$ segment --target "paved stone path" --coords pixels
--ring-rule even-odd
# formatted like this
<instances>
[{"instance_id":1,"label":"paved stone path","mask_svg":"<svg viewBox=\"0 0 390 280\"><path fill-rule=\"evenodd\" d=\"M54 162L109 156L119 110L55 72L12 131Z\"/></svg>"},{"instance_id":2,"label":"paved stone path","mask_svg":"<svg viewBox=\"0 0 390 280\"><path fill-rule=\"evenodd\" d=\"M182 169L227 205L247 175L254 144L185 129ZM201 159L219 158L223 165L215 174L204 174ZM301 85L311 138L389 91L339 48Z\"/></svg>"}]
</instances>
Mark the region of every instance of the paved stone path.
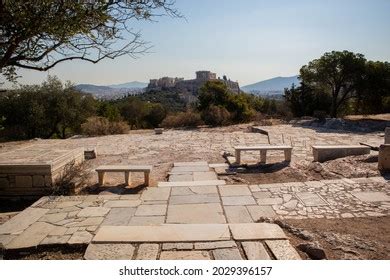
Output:
<instances>
[{"instance_id":1,"label":"paved stone path","mask_svg":"<svg viewBox=\"0 0 390 280\"><path fill-rule=\"evenodd\" d=\"M113 258L112 252L117 252L112 242L127 241L125 252L118 253L117 257L134 258L150 257L163 259L210 258L220 259L229 258L253 258L265 255L261 248L265 247L269 258L294 258L293 247L283 250L287 245L283 238L276 242L270 241L278 235L272 230L266 230L271 234L262 237L256 236L255 222L263 217L294 218L298 219L311 218L338 218L380 216L390 215L390 194L389 183L381 177L285 183L261 185L228 185L220 184L210 185L210 182L218 182L214 169L224 165L204 162L196 163L176 163L172 169L167 183L173 185L146 188L141 194L125 195L98 195L59 197L44 197L4 224L0 226L0 241L8 250L27 248L50 244L95 244L92 240L101 243L111 242L102 246L92 245L92 248L111 248L103 251L88 249L86 258L102 257ZM214 238L199 240L190 235L181 235L166 232L165 224L175 225L180 224L188 225L184 232L202 233L206 225L207 232L233 233L222 240ZM203 248L199 241L232 241L223 247ZM132 238L130 232L139 231L139 236L158 236L153 238L137 239ZM102 233L114 233L112 239L99 239ZM176 236L171 239L163 238L166 234ZM172 245L172 243L185 243L182 245ZM120 236L127 236L120 240ZM161 233L153 235L156 231Z\"/></svg>"}]
</instances>

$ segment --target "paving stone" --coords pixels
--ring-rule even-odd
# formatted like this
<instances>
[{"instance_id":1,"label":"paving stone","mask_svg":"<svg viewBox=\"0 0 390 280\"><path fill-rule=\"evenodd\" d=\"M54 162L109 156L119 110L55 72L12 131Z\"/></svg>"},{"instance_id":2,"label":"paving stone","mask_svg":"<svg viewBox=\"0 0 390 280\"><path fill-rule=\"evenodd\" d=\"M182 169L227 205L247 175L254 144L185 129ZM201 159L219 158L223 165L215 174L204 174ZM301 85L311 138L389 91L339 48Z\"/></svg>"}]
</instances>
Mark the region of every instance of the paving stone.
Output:
<instances>
[{"instance_id":1,"label":"paving stone","mask_svg":"<svg viewBox=\"0 0 390 280\"><path fill-rule=\"evenodd\" d=\"M66 233L68 229L67 227L57 226L50 232L50 235L55 236L60 236L66 234Z\"/></svg>"},{"instance_id":2,"label":"paving stone","mask_svg":"<svg viewBox=\"0 0 390 280\"><path fill-rule=\"evenodd\" d=\"M296 209L298 202L297 200L291 200L283 204L283 208L284 207L291 210L292 209Z\"/></svg>"},{"instance_id":3,"label":"paving stone","mask_svg":"<svg viewBox=\"0 0 390 280\"><path fill-rule=\"evenodd\" d=\"M244 206L224 206L224 208L228 224L229 223L249 223L253 222L253 221L246 207Z\"/></svg>"},{"instance_id":4,"label":"paving stone","mask_svg":"<svg viewBox=\"0 0 390 280\"><path fill-rule=\"evenodd\" d=\"M194 246L193 243L164 243L162 246L162 250L192 250Z\"/></svg>"},{"instance_id":5,"label":"paving stone","mask_svg":"<svg viewBox=\"0 0 390 280\"><path fill-rule=\"evenodd\" d=\"M237 246L235 242L233 241L219 241L217 242L198 242L194 244L195 251L196 250L206 250L224 248L236 248Z\"/></svg>"},{"instance_id":6,"label":"paving stone","mask_svg":"<svg viewBox=\"0 0 390 280\"><path fill-rule=\"evenodd\" d=\"M276 239L285 239L286 237L283 231L279 226L275 224L263 223L248 223L244 224L228 224L231 231L232 235L235 240L255 240Z\"/></svg>"},{"instance_id":7,"label":"paving stone","mask_svg":"<svg viewBox=\"0 0 390 280\"><path fill-rule=\"evenodd\" d=\"M188 195L192 195L194 194L189 187L172 187L171 190L171 196L175 196Z\"/></svg>"},{"instance_id":8,"label":"paving stone","mask_svg":"<svg viewBox=\"0 0 390 280\"><path fill-rule=\"evenodd\" d=\"M76 231L71 237L68 242L68 244L88 244L92 240L93 236L92 234L86 231Z\"/></svg>"},{"instance_id":9,"label":"paving stone","mask_svg":"<svg viewBox=\"0 0 390 280\"><path fill-rule=\"evenodd\" d=\"M45 239L56 226L43 222L36 222L29 227L5 246L8 249L15 249L35 247L38 246L41 241Z\"/></svg>"},{"instance_id":10,"label":"paving stone","mask_svg":"<svg viewBox=\"0 0 390 280\"><path fill-rule=\"evenodd\" d=\"M17 236L15 235L9 235L3 234L1 235L0 236L0 246L1 244L5 247L9 242Z\"/></svg>"},{"instance_id":11,"label":"paving stone","mask_svg":"<svg viewBox=\"0 0 390 280\"><path fill-rule=\"evenodd\" d=\"M352 218L355 216L353 214L349 213L342 213L341 216L343 218Z\"/></svg>"},{"instance_id":12,"label":"paving stone","mask_svg":"<svg viewBox=\"0 0 390 280\"><path fill-rule=\"evenodd\" d=\"M110 210L110 208L100 207L88 207L83 209L78 213L78 217L94 217L105 216Z\"/></svg>"},{"instance_id":13,"label":"paving stone","mask_svg":"<svg viewBox=\"0 0 390 280\"><path fill-rule=\"evenodd\" d=\"M128 244L89 244L84 255L84 259L89 260L131 260L133 256L135 249L134 245Z\"/></svg>"},{"instance_id":14,"label":"paving stone","mask_svg":"<svg viewBox=\"0 0 390 280\"><path fill-rule=\"evenodd\" d=\"M270 198L272 194L269 192L255 192L254 191L253 196L258 199L263 199Z\"/></svg>"},{"instance_id":15,"label":"paving stone","mask_svg":"<svg viewBox=\"0 0 390 280\"><path fill-rule=\"evenodd\" d=\"M265 241L268 247L271 251L277 260L299 260L301 259L299 255L295 249L293 248L288 240L267 240Z\"/></svg>"},{"instance_id":16,"label":"paving stone","mask_svg":"<svg viewBox=\"0 0 390 280\"><path fill-rule=\"evenodd\" d=\"M54 236L48 236L44 239L43 240L40 244L40 245L44 245L61 244L66 244L69 240L71 236L72 235L58 235Z\"/></svg>"},{"instance_id":17,"label":"paving stone","mask_svg":"<svg viewBox=\"0 0 390 280\"><path fill-rule=\"evenodd\" d=\"M353 195L359 199L364 202L373 202L390 201L390 196L388 195L384 192L354 192Z\"/></svg>"},{"instance_id":18,"label":"paving stone","mask_svg":"<svg viewBox=\"0 0 390 280\"><path fill-rule=\"evenodd\" d=\"M194 176L191 174L173 174L169 176L169 181L172 182L177 182L190 181L194 181Z\"/></svg>"},{"instance_id":19,"label":"paving stone","mask_svg":"<svg viewBox=\"0 0 390 280\"><path fill-rule=\"evenodd\" d=\"M89 217L84 220L79 222L75 225L71 225L73 226L82 227L93 226L97 226L101 224L103 222L104 218L105 217Z\"/></svg>"},{"instance_id":20,"label":"paving stone","mask_svg":"<svg viewBox=\"0 0 390 280\"><path fill-rule=\"evenodd\" d=\"M147 201L150 200L168 200L170 193L170 188L148 188L142 193L141 198L141 200Z\"/></svg>"},{"instance_id":21,"label":"paving stone","mask_svg":"<svg viewBox=\"0 0 390 280\"><path fill-rule=\"evenodd\" d=\"M201 165L197 166L181 166L173 167L171 170L172 173L181 172L201 172L210 171L210 169L208 165Z\"/></svg>"},{"instance_id":22,"label":"paving stone","mask_svg":"<svg viewBox=\"0 0 390 280\"><path fill-rule=\"evenodd\" d=\"M159 249L159 244L145 243L141 244L140 243L138 250L136 259L139 260L156 260L158 255Z\"/></svg>"},{"instance_id":23,"label":"paving stone","mask_svg":"<svg viewBox=\"0 0 390 280\"><path fill-rule=\"evenodd\" d=\"M189 187L189 188L193 193L198 194L218 194L217 187L215 186L201 186L197 187Z\"/></svg>"},{"instance_id":24,"label":"paving stone","mask_svg":"<svg viewBox=\"0 0 390 280\"><path fill-rule=\"evenodd\" d=\"M270 205L281 204L283 203L283 199L278 197L275 197L271 198L267 198L257 199L257 203L260 205Z\"/></svg>"},{"instance_id":25,"label":"paving stone","mask_svg":"<svg viewBox=\"0 0 390 280\"><path fill-rule=\"evenodd\" d=\"M126 194L124 195L120 195L120 200L136 200L140 199L141 195L139 194Z\"/></svg>"},{"instance_id":26,"label":"paving stone","mask_svg":"<svg viewBox=\"0 0 390 280\"><path fill-rule=\"evenodd\" d=\"M113 208L104 219L102 225L113 225L111 226L120 225L128 225L130 221L130 219L134 216L136 209L137 208Z\"/></svg>"},{"instance_id":27,"label":"paving stone","mask_svg":"<svg viewBox=\"0 0 390 280\"><path fill-rule=\"evenodd\" d=\"M158 183L158 187L162 188L169 187L186 187L205 186L215 186L224 185L227 183L223 180L212 180L208 181L197 181L177 182L160 182Z\"/></svg>"},{"instance_id":28,"label":"paving stone","mask_svg":"<svg viewBox=\"0 0 390 280\"><path fill-rule=\"evenodd\" d=\"M161 205L140 205L137 209L135 213L135 216L161 216L166 214L167 205L165 204Z\"/></svg>"},{"instance_id":29,"label":"paving stone","mask_svg":"<svg viewBox=\"0 0 390 280\"><path fill-rule=\"evenodd\" d=\"M243 242L241 243L248 260L269 260L271 259L266 250L261 242Z\"/></svg>"},{"instance_id":30,"label":"paving stone","mask_svg":"<svg viewBox=\"0 0 390 280\"><path fill-rule=\"evenodd\" d=\"M194 172L193 175L193 180L196 181L216 180L218 179L217 174L216 176L215 172L207 171L209 172Z\"/></svg>"},{"instance_id":31,"label":"paving stone","mask_svg":"<svg viewBox=\"0 0 390 280\"><path fill-rule=\"evenodd\" d=\"M310 192L301 192L295 194L298 199L306 206L317 206L328 205L328 203L318 194Z\"/></svg>"},{"instance_id":32,"label":"paving stone","mask_svg":"<svg viewBox=\"0 0 390 280\"><path fill-rule=\"evenodd\" d=\"M160 260L209 260L211 259L208 252L206 251L163 251L160 256Z\"/></svg>"},{"instance_id":33,"label":"paving stone","mask_svg":"<svg viewBox=\"0 0 390 280\"><path fill-rule=\"evenodd\" d=\"M199 224L161 224L163 225L149 226L101 226L93 240L96 243L121 242L184 242L207 241L211 241L230 240L230 233L227 225L221 224L207 224L203 225Z\"/></svg>"},{"instance_id":34,"label":"paving stone","mask_svg":"<svg viewBox=\"0 0 390 280\"><path fill-rule=\"evenodd\" d=\"M247 208L252 218L255 222L259 220L261 218L273 218L277 216L275 212L271 206L261 206L249 205L251 206L247 206Z\"/></svg>"},{"instance_id":35,"label":"paving stone","mask_svg":"<svg viewBox=\"0 0 390 280\"><path fill-rule=\"evenodd\" d=\"M175 167L186 167L191 166L189 167L194 166L208 166L208 163L205 161L195 161L193 162L176 162L172 165Z\"/></svg>"},{"instance_id":36,"label":"paving stone","mask_svg":"<svg viewBox=\"0 0 390 280\"><path fill-rule=\"evenodd\" d=\"M56 208L66 208L74 206L76 206L82 203L82 201L63 201L65 202L60 202L56 204Z\"/></svg>"},{"instance_id":37,"label":"paving stone","mask_svg":"<svg viewBox=\"0 0 390 280\"><path fill-rule=\"evenodd\" d=\"M56 213L54 214L47 214L41 217L39 221L51 223L55 223L65 219L68 215L67 213Z\"/></svg>"},{"instance_id":38,"label":"paving stone","mask_svg":"<svg viewBox=\"0 0 390 280\"><path fill-rule=\"evenodd\" d=\"M213 250L213 253L215 260L242 260L242 258L238 249L234 248L235 249L219 249Z\"/></svg>"},{"instance_id":39,"label":"paving stone","mask_svg":"<svg viewBox=\"0 0 390 280\"><path fill-rule=\"evenodd\" d=\"M216 194L192 194L192 195L172 196L170 197L169 204L173 205L178 204L187 204L206 203L219 203L220 201L219 196Z\"/></svg>"},{"instance_id":40,"label":"paving stone","mask_svg":"<svg viewBox=\"0 0 390 280\"><path fill-rule=\"evenodd\" d=\"M33 208L28 208L23 211L12 218L0 226L0 234L9 234L13 233L14 234L20 232L24 230L37 221L44 215L49 211L49 209Z\"/></svg>"},{"instance_id":41,"label":"paving stone","mask_svg":"<svg viewBox=\"0 0 390 280\"><path fill-rule=\"evenodd\" d=\"M230 206L239 205L256 205L256 203L253 197L251 196L223 196L225 197L221 197L223 205L228 205L226 206L232 205Z\"/></svg>"},{"instance_id":42,"label":"paving stone","mask_svg":"<svg viewBox=\"0 0 390 280\"><path fill-rule=\"evenodd\" d=\"M196 224L221 223L226 223L222 208L220 204L212 203L208 203L206 204L196 204L174 205L169 205L167 215L167 223L173 223Z\"/></svg>"},{"instance_id":43,"label":"paving stone","mask_svg":"<svg viewBox=\"0 0 390 280\"><path fill-rule=\"evenodd\" d=\"M219 186L219 189L221 196L251 196L252 194L247 186Z\"/></svg>"},{"instance_id":44,"label":"paving stone","mask_svg":"<svg viewBox=\"0 0 390 280\"><path fill-rule=\"evenodd\" d=\"M114 201L109 201L104 204L104 207L111 208L115 208L136 207L141 204L141 200L112 200Z\"/></svg>"},{"instance_id":45,"label":"paving stone","mask_svg":"<svg viewBox=\"0 0 390 280\"><path fill-rule=\"evenodd\" d=\"M142 226L155 225L163 224L165 221L165 216L135 216L131 218L129 223L127 224L130 225L138 225Z\"/></svg>"}]
</instances>

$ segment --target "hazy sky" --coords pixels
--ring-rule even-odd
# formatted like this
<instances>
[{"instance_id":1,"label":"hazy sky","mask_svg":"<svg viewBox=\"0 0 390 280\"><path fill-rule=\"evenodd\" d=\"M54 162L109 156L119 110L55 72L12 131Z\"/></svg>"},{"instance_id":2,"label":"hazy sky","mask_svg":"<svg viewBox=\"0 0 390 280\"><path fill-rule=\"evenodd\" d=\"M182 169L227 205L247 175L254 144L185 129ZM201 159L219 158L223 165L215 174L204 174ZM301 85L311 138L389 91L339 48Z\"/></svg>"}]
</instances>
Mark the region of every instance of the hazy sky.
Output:
<instances>
[{"instance_id":1,"label":"hazy sky","mask_svg":"<svg viewBox=\"0 0 390 280\"><path fill-rule=\"evenodd\" d=\"M390 60L390 0L232 0L177 0L176 6L186 19L161 18L157 23L142 22L134 24L135 28L142 31L144 40L152 42L154 46L151 53L135 59L127 57L104 61L96 65L85 62L69 62L59 65L48 73L56 75L63 80L69 80L75 83L111 84L133 81L146 82L150 79L166 76L193 78L196 70L211 70L219 76L225 74L233 80L238 80L241 86L277 76L291 76L297 74L301 66L331 50L347 50L363 53L369 60ZM22 83L39 83L47 77L47 72L20 71L24 78L18 80Z\"/></svg>"}]
</instances>

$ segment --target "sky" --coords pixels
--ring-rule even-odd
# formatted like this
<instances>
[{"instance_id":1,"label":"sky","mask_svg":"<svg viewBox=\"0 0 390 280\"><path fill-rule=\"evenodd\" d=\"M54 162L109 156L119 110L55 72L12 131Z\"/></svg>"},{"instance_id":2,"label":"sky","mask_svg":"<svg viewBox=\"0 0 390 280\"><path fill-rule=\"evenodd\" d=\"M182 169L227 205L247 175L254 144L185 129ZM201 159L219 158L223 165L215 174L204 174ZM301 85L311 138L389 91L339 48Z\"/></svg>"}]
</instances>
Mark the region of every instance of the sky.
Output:
<instances>
[{"instance_id":1,"label":"sky","mask_svg":"<svg viewBox=\"0 0 390 280\"><path fill-rule=\"evenodd\" d=\"M157 22L134 22L134 30L140 30L144 39L154 45L150 52L135 59L128 57L121 57L114 60L106 60L96 64L79 61L68 62L60 64L48 72L20 71L19 84L40 84L49 74L58 76L62 80L69 80L75 84L86 83L105 85L136 81L147 82L151 79L166 76L193 79L197 70L209 70L217 73L217 76L227 75L231 80L238 81L242 86L278 76L292 76L298 74L301 66L329 51L336 50L347 50L364 54L370 60L390 61L390 0L209 0L176 0L176 7L186 18L163 17Z\"/></svg>"}]
</instances>

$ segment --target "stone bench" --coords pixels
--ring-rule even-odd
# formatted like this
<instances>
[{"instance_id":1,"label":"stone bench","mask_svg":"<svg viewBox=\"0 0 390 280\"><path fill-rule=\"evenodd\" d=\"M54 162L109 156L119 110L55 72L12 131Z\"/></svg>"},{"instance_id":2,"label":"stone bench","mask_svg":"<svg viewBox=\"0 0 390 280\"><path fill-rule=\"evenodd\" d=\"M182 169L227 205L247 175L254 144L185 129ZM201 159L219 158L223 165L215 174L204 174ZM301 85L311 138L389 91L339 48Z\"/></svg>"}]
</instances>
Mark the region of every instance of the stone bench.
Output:
<instances>
[{"instance_id":1,"label":"stone bench","mask_svg":"<svg viewBox=\"0 0 390 280\"><path fill-rule=\"evenodd\" d=\"M360 155L369 154L370 152L370 147L359 145L314 145L316 146L312 146L313 152L314 161L321 162L349 156L354 155Z\"/></svg>"},{"instance_id":2,"label":"stone bench","mask_svg":"<svg viewBox=\"0 0 390 280\"><path fill-rule=\"evenodd\" d=\"M291 161L292 149L292 147L287 145L274 146L272 145L263 145L259 146L240 146L234 147L235 151L236 159L236 164L240 164L241 162L241 152L244 151L260 151L260 163L266 163L266 159L267 151L270 150L280 150L284 151L285 159L285 161Z\"/></svg>"},{"instance_id":3,"label":"stone bench","mask_svg":"<svg viewBox=\"0 0 390 280\"><path fill-rule=\"evenodd\" d=\"M149 180L150 180L149 176L152 169L152 166L144 166L124 165L106 165L102 166L99 166L99 167L95 169L98 173L99 185L103 185L104 183L104 176L106 172L124 172L125 176L125 181L126 185L129 185L130 179L130 172L143 172L144 174L145 185L149 187Z\"/></svg>"}]
</instances>

